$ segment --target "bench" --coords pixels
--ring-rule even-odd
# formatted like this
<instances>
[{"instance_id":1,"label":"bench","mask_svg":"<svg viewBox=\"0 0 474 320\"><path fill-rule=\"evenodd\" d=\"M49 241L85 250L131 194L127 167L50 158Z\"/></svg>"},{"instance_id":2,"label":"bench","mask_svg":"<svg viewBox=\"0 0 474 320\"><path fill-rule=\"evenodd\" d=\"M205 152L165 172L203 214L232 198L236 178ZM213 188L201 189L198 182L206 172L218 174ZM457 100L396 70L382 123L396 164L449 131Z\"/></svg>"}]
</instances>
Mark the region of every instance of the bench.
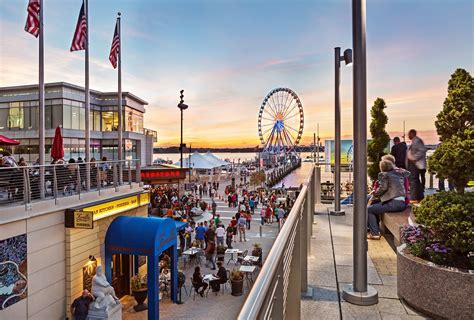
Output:
<instances>
[{"instance_id":1,"label":"bench","mask_svg":"<svg viewBox=\"0 0 474 320\"><path fill-rule=\"evenodd\" d=\"M414 223L414 219L410 205L404 211L400 212L393 212L383 213L380 218L381 231L384 235L388 230L392 234L394 238L394 242L395 246L399 246L401 243L401 229L404 225L408 224L412 225Z\"/></svg>"}]
</instances>

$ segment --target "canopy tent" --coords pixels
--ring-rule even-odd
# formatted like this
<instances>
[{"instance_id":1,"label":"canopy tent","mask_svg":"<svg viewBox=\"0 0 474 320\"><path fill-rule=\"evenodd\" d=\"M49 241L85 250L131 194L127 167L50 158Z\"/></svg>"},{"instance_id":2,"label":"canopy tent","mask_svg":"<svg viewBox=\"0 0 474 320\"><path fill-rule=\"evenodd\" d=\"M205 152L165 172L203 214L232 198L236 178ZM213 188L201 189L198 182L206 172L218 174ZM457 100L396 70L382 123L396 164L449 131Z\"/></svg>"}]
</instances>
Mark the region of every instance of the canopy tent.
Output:
<instances>
[{"instance_id":1,"label":"canopy tent","mask_svg":"<svg viewBox=\"0 0 474 320\"><path fill-rule=\"evenodd\" d=\"M148 304L148 319L152 320L159 319L159 301L158 296L160 284L159 283L159 255L165 250L172 247L171 256L171 297L174 302L177 302L177 275L178 271L177 256L177 235L175 222L171 219L165 218L144 217L132 216L121 216L114 219L107 230L105 238L105 267L107 280L112 284L112 255L117 254L138 255L147 256L147 272Z\"/></svg>"},{"instance_id":2,"label":"canopy tent","mask_svg":"<svg viewBox=\"0 0 474 320\"><path fill-rule=\"evenodd\" d=\"M9 138L5 136L1 135L0 136L0 145L4 146L13 145L19 145L20 143L19 141L12 139Z\"/></svg>"},{"instance_id":3,"label":"canopy tent","mask_svg":"<svg viewBox=\"0 0 474 320\"><path fill-rule=\"evenodd\" d=\"M183 160L183 167L190 167L193 169L206 169L208 170L213 169L219 167L219 165L218 165L197 152L195 152L189 157L184 157ZM175 165L180 165L180 161L176 161ZM191 166L188 166L190 162Z\"/></svg>"},{"instance_id":4,"label":"canopy tent","mask_svg":"<svg viewBox=\"0 0 474 320\"><path fill-rule=\"evenodd\" d=\"M214 163L219 166L225 166L229 165L229 163L219 158L213 154L209 151L203 155L204 157L208 159Z\"/></svg>"}]
</instances>

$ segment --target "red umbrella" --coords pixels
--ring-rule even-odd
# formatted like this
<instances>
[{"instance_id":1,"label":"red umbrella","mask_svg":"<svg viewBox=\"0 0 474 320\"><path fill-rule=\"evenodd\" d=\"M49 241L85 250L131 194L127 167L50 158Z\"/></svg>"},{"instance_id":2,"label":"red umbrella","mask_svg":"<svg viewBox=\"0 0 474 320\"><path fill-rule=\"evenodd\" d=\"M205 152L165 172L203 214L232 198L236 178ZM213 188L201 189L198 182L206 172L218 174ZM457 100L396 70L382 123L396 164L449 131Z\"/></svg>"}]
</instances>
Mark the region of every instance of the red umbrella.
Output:
<instances>
[{"instance_id":1,"label":"red umbrella","mask_svg":"<svg viewBox=\"0 0 474 320\"><path fill-rule=\"evenodd\" d=\"M19 141L11 139L2 135L0 135L0 145L19 145L20 143Z\"/></svg>"},{"instance_id":2,"label":"red umbrella","mask_svg":"<svg viewBox=\"0 0 474 320\"><path fill-rule=\"evenodd\" d=\"M54 159L62 159L64 156L63 140L60 127L58 126L56 129L51 152L51 157Z\"/></svg>"}]
</instances>

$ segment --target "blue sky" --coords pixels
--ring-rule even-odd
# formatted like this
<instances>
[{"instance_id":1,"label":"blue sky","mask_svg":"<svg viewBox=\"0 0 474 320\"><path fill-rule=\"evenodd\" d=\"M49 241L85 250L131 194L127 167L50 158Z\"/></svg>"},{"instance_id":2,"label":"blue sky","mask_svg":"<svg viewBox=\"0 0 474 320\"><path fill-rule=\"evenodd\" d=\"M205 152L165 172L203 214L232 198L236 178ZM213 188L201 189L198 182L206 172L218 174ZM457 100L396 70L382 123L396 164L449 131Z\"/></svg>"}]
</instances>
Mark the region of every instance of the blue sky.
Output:
<instances>
[{"instance_id":1,"label":"blue sky","mask_svg":"<svg viewBox=\"0 0 474 320\"><path fill-rule=\"evenodd\" d=\"M185 101L191 108L185 112L185 140L196 146L257 146L257 113L262 100L272 88L289 87L297 93L302 101L305 113L304 142L309 142L318 122L323 139L333 137L334 74L333 65L334 46L340 46L343 50L351 47L351 0L302 1L158 0L89 0L91 57L91 88L106 91L116 90L116 74L108 60L117 11L122 11L123 75L123 88L149 101L145 125L159 132L159 145L177 145L179 135L179 113L176 106L180 89L185 89ZM368 108L378 96L386 100L389 119L387 129L392 135L400 133L404 119L408 128L417 128L428 142L435 142L434 124L435 116L441 109L450 75L459 67L473 72L473 1L467 0L385 0L367 1L367 52ZM45 8L45 78L47 82L62 81L83 85L83 52L70 53L69 49L82 0L43 0ZM23 31L26 15L27 0L1 0L0 7L0 86L33 83L37 81L37 39ZM342 126L343 136L350 136L352 129L352 67L341 67Z\"/></svg>"}]
</instances>

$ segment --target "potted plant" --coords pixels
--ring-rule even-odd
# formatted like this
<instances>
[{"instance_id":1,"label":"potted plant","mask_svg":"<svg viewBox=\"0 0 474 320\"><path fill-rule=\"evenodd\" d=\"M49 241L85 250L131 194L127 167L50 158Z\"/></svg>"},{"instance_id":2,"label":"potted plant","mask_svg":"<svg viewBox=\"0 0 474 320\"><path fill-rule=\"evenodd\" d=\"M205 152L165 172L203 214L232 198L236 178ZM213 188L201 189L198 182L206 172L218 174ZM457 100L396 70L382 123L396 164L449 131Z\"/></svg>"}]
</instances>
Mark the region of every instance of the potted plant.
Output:
<instances>
[{"instance_id":1,"label":"potted plant","mask_svg":"<svg viewBox=\"0 0 474 320\"><path fill-rule=\"evenodd\" d=\"M226 247L222 246L224 245L219 245L218 247L217 245L216 251L217 257L217 261L221 261L223 262L225 258L225 255Z\"/></svg>"},{"instance_id":2,"label":"potted plant","mask_svg":"<svg viewBox=\"0 0 474 320\"><path fill-rule=\"evenodd\" d=\"M243 294L243 285L244 273L240 271L240 270L236 268L232 270L230 275L231 287L232 290L231 293L234 296L239 296Z\"/></svg>"},{"instance_id":3,"label":"potted plant","mask_svg":"<svg viewBox=\"0 0 474 320\"><path fill-rule=\"evenodd\" d=\"M146 282L142 281L142 280L138 274L134 275L131 279L131 284L132 294L134 297L137 303L138 304L134 306L134 310L137 312L142 311L147 309L147 305L143 302L146 300L148 291Z\"/></svg>"},{"instance_id":4,"label":"potted plant","mask_svg":"<svg viewBox=\"0 0 474 320\"><path fill-rule=\"evenodd\" d=\"M259 267L263 266L262 265L262 249L260 244L258 243L254 243L253 246L252 252L252 256L254 256L259 257L258 263L257 261Z\"/></svg>"}]
</instances>

